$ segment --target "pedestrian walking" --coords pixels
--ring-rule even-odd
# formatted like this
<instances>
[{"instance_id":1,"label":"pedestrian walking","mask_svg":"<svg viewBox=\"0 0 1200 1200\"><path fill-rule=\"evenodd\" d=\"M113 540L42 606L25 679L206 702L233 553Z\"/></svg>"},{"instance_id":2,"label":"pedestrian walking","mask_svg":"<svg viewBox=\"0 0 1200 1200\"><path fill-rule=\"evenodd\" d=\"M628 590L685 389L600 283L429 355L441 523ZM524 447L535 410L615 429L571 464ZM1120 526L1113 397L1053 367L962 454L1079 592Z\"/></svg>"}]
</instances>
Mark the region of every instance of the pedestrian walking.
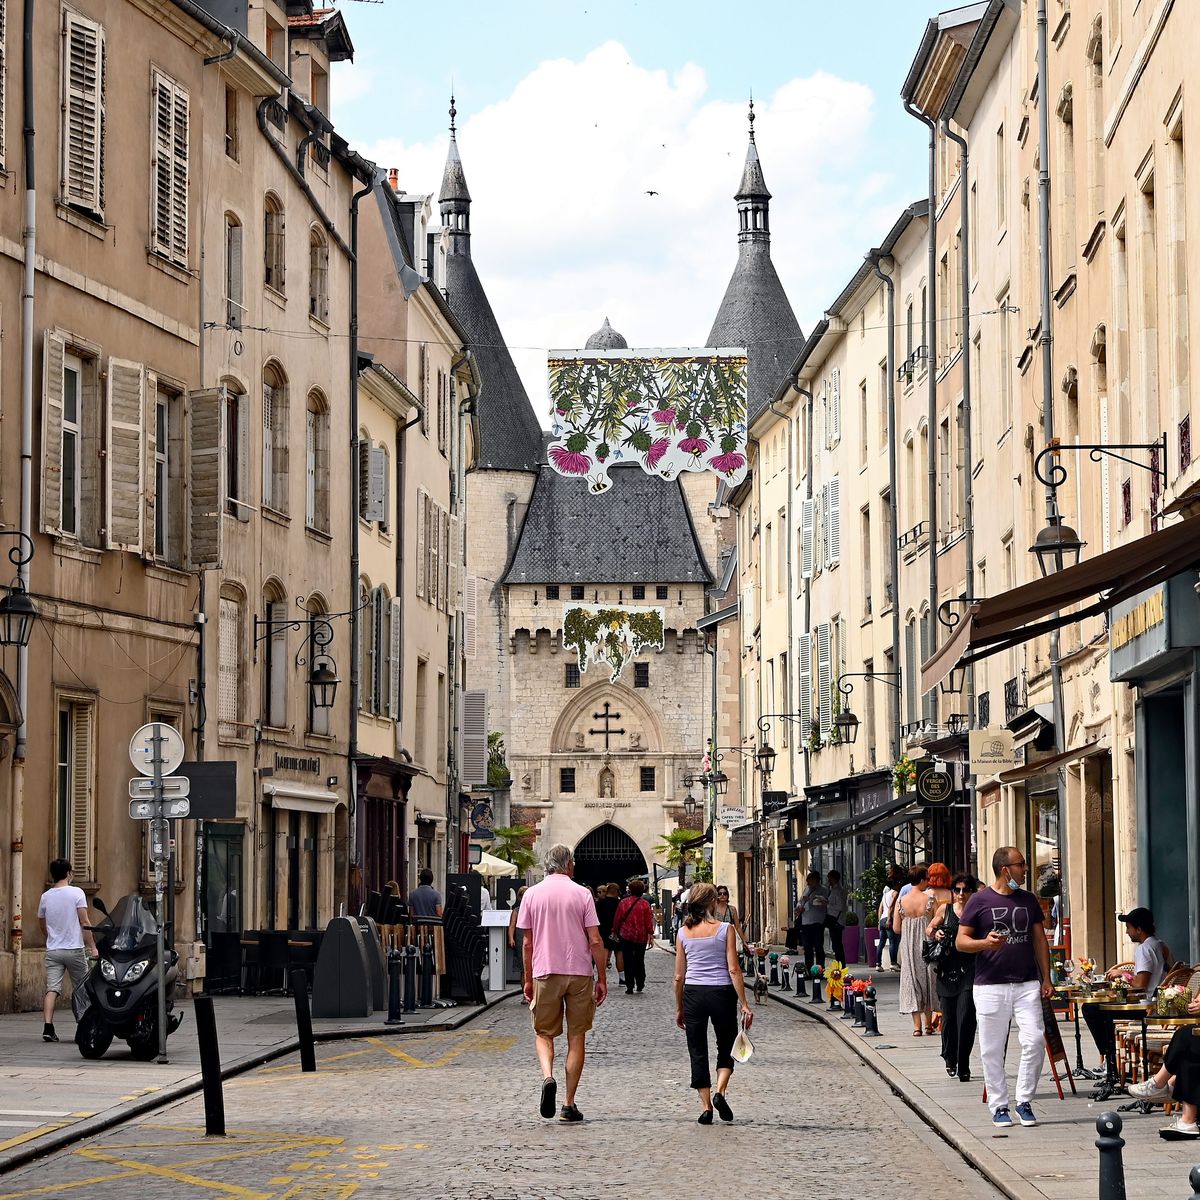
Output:
<instances>
[{"instance_id":1,"label":"pedestrian walking","mask_svg":"<svg viewBox=\"0 0 1200 1200\"><path fill-rule=\"evenodd\" d=\"M824 941L825 921L828 891L821 883L821 875L813 870L806 877L806 887L800 898L798 909L800 916L800 931L803 947L806 971L810 971L815 960L823 967L825 962Z\"/></svg>"},{"instance_id":2,"label":"pedestrian walking","mask_svg":"<svg viewBox=\"0 0 1200 1200\"><path fill-rule=\"evenodd\" d=\"M899 891L903 876L899 867L893 863L888 869L878 911L879 939L877 961L880 970L899 970L899 938L893 927L895 908L899 899ZM888 949L890 956L890 967L883 967L885 945Z\"/></svg>"},{"instance_id":3,"label":"pedestrian walking","mask_svg":"<svg viewBox=\"0 0 1200 1200\"><path fill-rule=\"evenodd\" d=\"M922 1037L922 1020L925 1036L933 1036L933 1012L936 995L936 979L932 965L924 961L922 953L927 925L933 914L933 897L928 895L927 868L921 864L910 869L909 877L910 891L898 901L893 922L893 930L900 935L900 974L899 1013L912 1015L914 1037Z\"/></svg>"},{"instance_id":4,"label":"pedestrian walking","mask_svg":"<svg viewBox=\"0 0 1200 1200\"><path fill-rule=\"evenodd\" d=\"M410 892L408 902L411 916L429 918L443 916L443 896L433 887L434 873L430 868L422 868L419 873L419 886Z\"/></svg>"},{"instance_id":5,"label":"pedestrian walking","mask_svg":"<svg viewBox=\"0 0 1200 1200\"><path fill-rule=\"evenodd\" d=\"M39 924L45 940L46 989L43 1006L44 1027L42 1036L44 1042L58 1042L54 1021L56 1003L63 990L64 975L69 974L75 990L82 985L88 973L88 956L95 957L97 952L87 912L88 902L85 893L73 884L73 871L70 861L59 858L48 864L53 885L42 894L38 908Z\"/></svg>"},{"instance_id":6,"label":"pedestrian walking","mask_svg":"<svg viewBox=\"0 0 1200 1200\"><path fill-rule=\"evenodd\" d=\"M604 1002L607 994L604 953L592 891L573 882L574 862L571 848L557 843L547 851L544 861L546 878L527 889L518 912L517 927L527 932L523 944L524 994L530 1005L537 1054L543 1077L539 1107L540 1116L548 1119L554 1116L557 1092L554 1075L555 1041L562 1033L565 1019L567 1036L567 1052L564 1102L559 1112L560 1121L572 1123L584 1120L574 1100L585 1062L585 1036L592 1026L596 1008Z\"/></svg>"},{"instance_id":7,"label":"pedestrian walking","mask_svg":"<svg viewBox=\"0 0 1200 1200\"><path fill-rule=\"evenodd\" d=\"M843 938L843 917L848 905L846 892L842 885L842 877L838 870L830 870L827 875L827 898L825 924L830 936L830 945L834 961L846 964Z\"/></svg>"},{"instance_id":8,"label":"pedestrian walking","mask_svg":"<svg viewBox=\"0 0 1200 1200\"><path fill-rule=\"evenodd\" d=\"M685 1030L691 1070L690 1086L697 1091L702 1107L698 1123L712 1125L714 1109L723 1121L733 1121L733 1112L725 1096L733 1070L732 1046L737 1035L739 1014L748 1029L754 1017L748 1005L734 939L729 936L730 924L717 920L713 911L718 895L710 883L697 883L691 890L687 913L678 935L674 980L677 1026ZM711 1022L717 1045L717 1085L713 1091L709 1059L708 1027Z\"/></svg>"},{"instance_id":9,"label":"pedestrian walking","mask_svg":"<svg viewBox=\"0 0 1200 1200\"><path fill-rule=\"evenodd\" d=\"M527 885L521 885L515 894L510 915L508 929L508 946L515 951L519 969L522 974L522 984L524 984L523 946L525 935L525 931L517 926L517 919L522 898L527 890ZM529 1003L523 994L521 1002L523 1005Z\"/></svg>"},{"instance_id":10,"label":"pedestrian walking","mask_svg":"<svg viewBox=\"0 0 1200 1200\"><path fill-rule=\"evenodd\" d=\"M976 958L957 949L955 942L962 913L968 900L978 889L978 881L966 873L959 873L953 877L950 890L953 900L938 907L927 931L930 938L943 943L935 964L936 985L942 1012L942 1042L941 1053L948 1075L968 1083L971 1078L969 1061L976 1034L976 1017L972 992Z\"/></svg>"},{"instance_id":11,"label":"pedestrian walking","mask_svg":"<svg viewBox=\"0 0 1200 1200\"><path fill-rule=\"evenodd\" d=\"M732 925L736 938L736 945L740 947L745 945L745 935L741 925L737 908L730 901L730 895L728 887L723 885L716 885L717 900L714 909L714 916L719 922Z\"/></svg>"},{"instance_id":12,"label":"pedestrian walking","mask_svg":"<svg viewBox=\"0 0 1200 1200\"><path fill-rule=\"evenodd\" d=\"M623 962L621 957L619 944L613 933L613 923L620 900L620 888L615 882L596 888L596 905L601 939L605 949L605 973L615 952L618 983L623 983Z\"/></svg>"},{"instance_id":13,"label":"pedestrian walking","mask_svg":"<svg viewBox=\"0 0 1200 1200\"><path fill-rule=\"evenodd\" d=\"M647 949L653 946L655 926L653 910L644 896L646 885L644 881L635 878L630 885L630 895L620 901L613 920L613 935L618 941L624 965L624 979L627 994L642 993L645 985L645 956Z\"/></svg>"},{"instance_id":14,"label":"pedestrian walking","mask_svg":"<svg viewBox=\"0 0 1200 1200\"><path fill-rule=\"evenodd\" d=\"M987 1097L995 1128L1009 1128L1014 1124L1009 1110L1009 1091L1004 1062L1010 1024L1015 1021L1022 1050L1016 1085L1016 1115L1024 1127L1038 1124L1031 1103L1040 1075L1044 1053L1043 1000L1052 995L1049 948L1043 926L1044 915L1038 899L1023 888L1028 868L1020 849L1003 846L992 855L993 883L970 898L962 914L956 940L957 949L977 956L973 992Z\"/></svg>"}]
</instances>

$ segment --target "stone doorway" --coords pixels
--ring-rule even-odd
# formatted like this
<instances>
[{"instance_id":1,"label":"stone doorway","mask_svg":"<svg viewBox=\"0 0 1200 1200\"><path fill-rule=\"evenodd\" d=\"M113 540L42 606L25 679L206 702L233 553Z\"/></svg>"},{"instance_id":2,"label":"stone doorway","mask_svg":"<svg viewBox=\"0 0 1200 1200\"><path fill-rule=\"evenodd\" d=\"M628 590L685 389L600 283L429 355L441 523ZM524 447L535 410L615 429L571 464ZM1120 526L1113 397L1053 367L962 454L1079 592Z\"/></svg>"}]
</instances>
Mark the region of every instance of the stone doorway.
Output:
<instances>
[{"instance_id":1,"label":"stone doorway","mask_svg":"<svg viewBox=\"0 0 1200 1200\"><path fill-rule=\"evenodd\" d=\"M648 870L646 860L634 840L623 830L608 821L591 831L575 847L575 881L594 890L597 885L616 882L624 889L627 880L634 876L645 876Z\"/></svg>"}]
</instances>

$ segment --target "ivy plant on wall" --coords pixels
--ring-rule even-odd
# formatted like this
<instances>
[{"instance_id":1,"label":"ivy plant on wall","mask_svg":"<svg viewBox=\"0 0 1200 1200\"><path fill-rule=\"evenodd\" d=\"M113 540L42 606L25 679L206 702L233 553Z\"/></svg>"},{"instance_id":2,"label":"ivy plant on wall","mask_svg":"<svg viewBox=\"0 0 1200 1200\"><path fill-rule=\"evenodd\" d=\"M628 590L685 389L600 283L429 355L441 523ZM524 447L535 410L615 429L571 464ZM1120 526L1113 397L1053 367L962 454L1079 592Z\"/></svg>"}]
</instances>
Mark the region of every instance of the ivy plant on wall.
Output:
<instances>
[{"instance_id":1,"label":"ivy plant on wall","mask_svg":"<svg viewBox=\"0 0 1200 1200\"><path fill-rule=\"evenodd\" d=\"M559 475L585 477L592 492L603 492L611 486L609 471L614 462L636 462L647 473L671 480L682 471L711 472L735 487L746 475L746 356L739 351L644 351L612 350L573 355L553 353L549 360L549 383L552 402L552 441L548 447L549 463Z\"/></svg>"},{"instance_id":2,"label":"ivy plant on wall","mask_svg":"<svg viewBox=\"0 0 1200 1200\"><path fill-rule=\"evenodd\" d=\"M626 663L646 649L662 650L664 645L664 612L663 608L606 605L573 605L565 609L563 638L565 645L577 651L580 672L585 672L591 662L604 661L610 666L611 682L617 682Z\"/></svg>"}]
</instances>

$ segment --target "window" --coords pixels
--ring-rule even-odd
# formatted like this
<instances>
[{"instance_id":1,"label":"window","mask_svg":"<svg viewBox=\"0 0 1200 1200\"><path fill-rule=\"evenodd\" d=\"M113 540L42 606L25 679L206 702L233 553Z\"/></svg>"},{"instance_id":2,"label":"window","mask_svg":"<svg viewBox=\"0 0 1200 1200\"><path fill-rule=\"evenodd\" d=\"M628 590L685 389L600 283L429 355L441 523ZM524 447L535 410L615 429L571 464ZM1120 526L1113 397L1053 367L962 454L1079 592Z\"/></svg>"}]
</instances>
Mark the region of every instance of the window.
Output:
<instances>
[{"instance_id":1,"label":"window","mask_svg":"<svg viewBox=\"0 0 1200 1200\"><path fill-rule=\"evenodd\" d=\"M234 87L227 85L225 89L225 155L237 162L240 156L239 129L239 113L238 94Z\"/></svg>"},{"instance_id":2,"label":"window","mask_svg":"<svg viewBox=\"0 0 1200 1200\"><path fill-rule=\"evenodd\" d=\"M656 585L656 599L661 600L668 600L668 585L661 585Z\"/></svg>"},{"instance_id":3,"label":"window","mask_svg":"<svg viewBox=\"0 0 1200 1200\"><path fill-rule=\"evenodd\" d=\"M414 744L413 753L419 763L425 762L427 750L427 685L428 667L427 660L418 658L416 676L416 698Z\"/></svg>"},{"instance_id":4,"label":"window","mask_svg":"<svg viewBox=\"0 0 1200 1200\"><path fill-rule=\"evenodd\" d=\"M309 393L306 409L306 526L324 533L330 532L329 499L329 412L324 398L317 390Z\"/></svg>"},{"instance_id":5,"label":"window","mask_svg":"<svg viewBox=\"0 0 1200 1200\"><path fill-rule=\"evenodd\" d=\"M578 689L581 685L581 675L579 667L577 663L570 662L565 665L565 687L568 689Z\"/></svg>"},{"instance_id":6,"label":"window","mask_svg":"<svg viewBox=\"0 0 1200 1200\"><path fill-rule=\"evenodd\" d=\"M831 568L840 564L840 531L841 527L840 488L840 476L835 476L822 486L821 510L823 522L823 567Z\"/></svg>"},{"instance_id":7,"label":"window","mask_svg":"<svg viewBox=\"0 0 1200 1200\"><path fill-rule=\"evenodd\" d=\"M860 554L861 558L864 598L863 616L870 616L872 612L871 546L870 535L870 512L869 507L864 507L860 512Z\"/></svg>"},{"instance_id":8,"label":"window","mask_svg":"<svg viewBox=\"0 0 1200 1200\"><path fill-rule=\"evenodd\" d=\"M938 534L941 540L948 538L953 526L953 515L951 511L951 454L949 420L948 416L939 423L937 437L938 522L939 526Z\"/></svg>"},{"instance_id":9,"label":"window","mask_svg":"<svg viewBox=\"0 0 1200 1200\"><path fill-rule=\"evenodd\" d=\"M370 613L372 630L373 660L373 670L371 676L363 681L370 692L369 710L378 715L384 715L388 713L392 668L393 638L391 604L386 588L379 586L373 592Z\"/></svg>"},{"instance_id":10,"label":"window","mask_svg":"<svg viewBox=\"0 0 1200 1200\"><path fill-rule=\"evenodd\" d=\"M94 879L93 845L94 827L95 701L91 699L63 699L59 701L56 757L57 787L56 856L69 859L77 876L84 880Z\"/></svg>"},{"instance_id":11,"label":"window","mask_svg":"<svg viewBox=\"0 0 1200 1200\"><path fill-rule=\"evenodd\" d=\"M860 447L860 465L866 467L868 458L868 411L867 388L866 380L862 380L859 385Z\"/></svg>"},{"instance_id":12,"label":"window","mask_svg":"<svg viewBox=\"0 0 1200 1200\"><path fill-rule=\"evenodd\" d=\"M367 582L360 579L357 607L357 627L355 651L358 663L358 675L360 683L358 701L360 711L367 711L369 706L367 700L369 689L366 682L370 679L371 659L371 648L373 635L371 605L371 596Z\"/></svg>"},{"instance_id":13,"label":"window","mask_svg":"<svg viewBox=\"0 0 1200 1200\"><path fill-rule=\"evenodd\" d=\"M970 225L968 250L969 258L969 269L972 276L978 275L978 200L977 183L972 183L970 187L968 217Z\"/></svg>"},{"instance_id":14,"label":"window","mask_svg":"<svg viewBox=\"0 0 1200 1200\"><path fill-rule=\"evenodd\" d=\"M327 611L322 601L317 596L309 599L306 610L311 623L305 635L308 639L307 654L309 677L321 665L332 665L320 651L313 638L313 627L311 622L322 619ZM331 729L330 725L331 709L319 707L314 703L314 695L311 687L306 685L306 702L308 713L308 733L319 736L329 736Z\"/></svg>"},{"instance_id":15,"label":"window","mask_svg":"<svg viewBox=\"0 0 1200 1200\"><path fill-rule=\"evenodd\" d=\"M1054 199L1057 203L1057 218L1059 238L1059 258L1056 275L1060 285L1075 268L1077 248L1075 178L1075 149L1073 107L1073 86L1068 82L1062 90L1056 109L1058 162L1055 177Z\"/></svg>"},{"instance_id":16,"label":"window","mask_svg":"<svg viewBox=\"0 0 1200 1200\"><path fill-rule=\"evenodd\" d=\"M82 493L82 471L81 450L84 408L83 398L84 372L82 360L76 355L66 354L63 361L61 481L61 527L63 532L78 536L80 529L80 505Z\"/></svg>"},{"instance_id":17,"label":"window","mask_svg":"<svg viewBox=\"0 0 1200 1200\"><path fill-rule=\"evenodd\" d=\"M263 640L263 720L268 727L287 728L288 648L288 624L290 617L287 605L277 590L264 596L264 616L267 623L266 636Z\"/></svg>"},{"instance_id":18,"label":"window","mask_svg":"<svg viewBox=\"0 0 1200 1200\"><path fill-rule=\"evenodd\" d=\"M656 789L656 768L653 766L643 766L639 768L639 790L642 792L654 792Z\"/></svg>"},{"instance_id":19,"label":"window","mask_svg":"<svg viewBox=\"0 0 1200 1200\"><path fill-rule=\"evenodd\" d=\"M635 600L644 600L646 594L645 585L638 584L632 586L632 598Z\"/></svg>"},{"instance_id":20,"label":"window","mask_svg":"<svg viewBox=\"0 0 1200 1200\"><path fill-rule=\"evenodd\" d=\"M310 234L309 285L309 315L322 323L327 323L329 314L328 283L328 245L322 233L314 227Z\"/></svg>"},{"instance_id":21,"label":"window","mask_svg":"<svg viewBox=\"0 0 1200 1200\"><path fill-rule=\"evenodd\" d=\"M584 585L571 585L570 592L570 598L575 601L583 601L585 594Z\"/></svg>"},{"instance_id":22,"label":"window","mask_svg":"<svg viewBox=\"0 0 1200 1200\"><path fill-rule=\"evenodd\" d=\"M448 405L448 376L439 368L437 372L437 435L439 451L445 456L446 450L447 417Z\"/></svg>"},{"instance_id":23,"label":"window","mask_svg":"<svg viewBox=\"0 0 1200 1200\"><path fill-rule=\"evenodd\" d=\"M429 379L428 346L423 342L418 348L418 389L420 426L422 434L427 437L429 432Z\"/></svg>"},{"instance_id":24,"label":"window","mask_svg":"<svg viewBox=\"0 0 1200 1200\"><path fill-rule=\"evenodd\" d=\"M446 691L446 675L439 672L437 676L437 688L436 692L437 712L436 774L440 777L445 777L447 762L447 727L448 713Z\"/></svg>"},{"instance_id":25,"label":"window","mask_svg":"<svg viewBox=\"0 0 1200 1200\"><path fill-rule=\"evenodd\" d=\"M285 293L286 269L285 219L282 205L278 197L272 193L267 193L264 204L264 283L269 287L280 293Z\"/></svg>"},{"instance_id":26,"label":"window","mask_svg":"<svg viewBox=\"0 0 1200 1200\"><path fill-rule=\"evenodd\" d=\"M559 585L555 585L551 584L546 586L546 596L547 600L554 600L556 601L560 599L560 590Z\"/></svg>"},{"instance_id":27,"label":"window","mask_svg":"<svg viewBox=\"0 0 1200 1200\"><path fill-rule=\"evenodd\" d=\"M389 470L386 450L371 444L369 431L365 428L359 430L358 451L358 501L360 518L368 522L377 522L385 528L388 522L388 506ZM418 537L418 558L426 552L420 540L422 536L419 526ZM419 595L424 589L423 576L419 574L418 589ZM424 492L419 490L419 515L421 500Z\"/></svg>"},{"instance_id":28,"label":"window","mask_svg":"<svg viewBox=\"0 0 1200 1200\"><path fill-rule=\"evenodd\" d=\"M650 664L647 662L635 662L634 667L634 684L635 688L646 689L650 687Z\"/></svg>"},{"instance_id":29,"label":"window","mask_svg":"<svg viewBox=\"0 0 1200 1200\"><path fill-rule=\"evenodd\" d=\"M154 482L152 491L147 500L152 516L153 552L156 559L178 565L183 562L183 511L183 399L181 395L159 384L156 391L153 438Z\"/></svg>"},{"instance_id":30,"label":"window","mask_svg":"<svg viewBox=\"0 0 1200 1200\"><path fill-rule=\"evenodd\" d=\"M226 213L225 220L225 291L227 324L233 329L241 329L246 310L244 305L243 254L243 227L234 214Z\"/></svg>"},{"instance_id":31,"label":"window","mask_svg":"<svg viewBox=\"0 0 1200 1200\"><path fill-rule=\"evenodd\" d=\"M914 308L911 298L906 307L906 361L910 368L914 350ZM911 375L906 381L911 383Z\"/></svg>"},{"instance_id":32,"label":"window","mask_svg":"<svg viewBox=\"0 0 1200 1200\"><path fill-rule=\"evenodd\" d=\"M889 412L888 395L889 381L886 358L879 363L879 378L880 448L886 448L889 442Z\"/></svg>"},{"instance_id":33,"label":"window","mask_svg":"<svg viewBox=\"0 0 1200 1200\"><path fill-rule=\"evenodd\" d=\"M248 491L248 440L247 417L248 411L247 396L227 387L223 403L224 443L226 459L226 482L225 511L240 520L249 521L252 507L245 501Z\"/></svg>"},{"instance_id":34,"label":"window","mask_svg":"<svg viewBox=\"0 0 1200 1200\"><path fill-rule=\"evenodd\" d=\"M1169 128L1166 149L1166 269L1167 327L1170 331L1189 329L1188 283L1186 270L1187 250L1185 166L1183 116L1180 108L1175 123ZM1186 338L1171 336L1167 341L1172 424L1187 419L1190 439L1190 390L1188 366L1189 354ZM1180 470L1186 470L1186 465L1181 465Z\"/></svg>"},{"instance_id":35,"label":"window","mask_svg":"<svg viewBox=\"0 0 1200 1200\"><path fill-rule=\"evenodd\" d=\"M160 391L155 408L155 457L154 480L155 506L154 546L156 557L167 558L169 538L168 532L171 509L169 490L169 455L170 446L168 430L169 418L168 402Z\"/></svg>"},{"instance_id":36,"label":"window","mask_svg":"<svg viewBox=\"0 0 1200 1200\"><path fill-rule=\"evenodd\" d=\"M61 87L61 202L98 218L102 217L104 206L105 98L105 36L102 26L69 10L64 10Z\"/></svg>"},{"instance_id":37,"label":"window","mask_svg":"<svg viewBox=\"0 0 1200 1200\"><path fill-rule=\"evenodd\" d=\"M186 267L188 259L189 142L190 138L189 97L187 92L167 76L156 71L153 76L153 111L151 193L151 248L157 254Z\"/></svg>"},{"instance_id":38,"label":"window","mask_svg":"<svg viewBox=\"0 0 1200 1200\"><path fill-rule=\"evenodd\" d=\"M289 509L288 497L289 403L287 380L277 365L271 364L264 370L263 385L262 499L264 507L285 515Z\"/></svg>"},{"instance_id":39,"label":"window","mask_svg":"<svg viewBox=\"0 0 1200 1200\"><path fill-rule=\"evenodd\" d=\"M219 609L218 680L218 703L219 737L234 738L241 736L240 724L243 714L243 684L242 677L243 651L243 606L239 597L228 594L220 596Z\"/></svg>"},{"instance_id":40,"label":"window","mask_svg":"<svg viewBox=\"0 0 1200 1200\"><path fill-rule=\"evenodd\" d=\"M559 789L561 793L574 793L576 790L576 773L575 768L560 768L559 777Z\"/></svg>"},{"instance_id":41,"label":"window","mask_svg":"<svg viewBox=\"0 0 1200 1200\"><path fill-rule=\"evenodd\" d=\"M391 472L390 463L390 455L386 446L380 445L374 451L378 464L378 470L382 480L382 499L378 524L380 533L387 534L391 528L390 513Z\"/></svg>"},{"instance_id":42,"label":"window","mask_svg":"<svg viewBox=\"0 0 1200 1200\"><path fill-rule=\"evenodd\" d=\"M5 120L7 108L6 70L7 62L7 34L6 5L0 5L0 169L4 168L6 160L5 149L6 144L5 131Z\"/></svg>"}]
</instances>

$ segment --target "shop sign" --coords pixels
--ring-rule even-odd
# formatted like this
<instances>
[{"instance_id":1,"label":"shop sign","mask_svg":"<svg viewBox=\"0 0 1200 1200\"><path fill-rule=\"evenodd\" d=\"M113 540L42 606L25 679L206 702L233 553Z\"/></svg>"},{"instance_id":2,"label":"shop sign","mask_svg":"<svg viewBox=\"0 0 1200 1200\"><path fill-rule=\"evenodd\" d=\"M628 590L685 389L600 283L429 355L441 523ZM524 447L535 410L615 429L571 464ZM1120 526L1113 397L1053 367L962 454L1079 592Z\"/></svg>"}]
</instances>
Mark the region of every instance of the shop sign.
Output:
<instances>
[{"instance_id":1,"label":"shop sign","mask_svg":"<svg viewBox=\"0 0 1200 1200\"><path fill-rule=\"evenodd\" d=\"M1021 752L1015 748L1014 732L1002 727L990 727L970 731L968 741L970 773L977 776L988 776L1023 765Z\"/></svg>"},{"instance_id":2,"label":"shop sign","mask_svg":"<svg viewBox=\"0 0 1200 1200\"><path fill-rule=\"evenodd\" d=\"M1146 590L1109 610L1110 652L1110 677L1113 681L1140 683L1173 662L1176 651L1200 646L1200 601L1195 590L1196 574L1192 571L1174 577L1154 588Z\"/></svg>"},{"instance_id":3,"label":"shop sign","mask_svg":"<svg viewBox=\"0 0 1200 1200\"><path fill-rule=\"evenodd\" d=\"M747 853L753 851L759 842L759 826L757 822L751 822L730 831L730 851L736 853Z\"/></svg>"},{"instance_id":4,"label":"shop sign","mask_svg":"<svg viewBox=\"0 0 1200 1200\"><path fill-rule=\"evenodd\" d=\"M317 775L321 774L321 761L319 757L309 756L284 755L277 752L274 756L274 770Z\"/></svg>"},{"instance_id":5,"label":"shop sign","mask_svg":"<svg viewBox=\"0 0 1200 1200\"><path fill-rule=\"evenodd\" d=\"M744 807L737 807L729 806L721 809L717 818L719 823L728 828L744 823L747 815Z\"/></svg>"},{"instance_id":6,"label":"shop sign","mask_svg":"<svg viewBox=\"0 0 1200 1200\"><path fill-rule=\"evenodd\" d=\"M789 793L785 791L763 791L762 796L761 813L764 818L769 816L780 810L788 803Z\"/></svg>"},{"instance_id":7,"label":"shop sign","mask_svg":"<svg viewBox=\"0 0 1200 1200\"><path fill-rule=\"evenodd\" d=\"M920 799L927 804L940 805L950 803L954 793L954 781L952 775L944 766L939 764L917 773L916 790Z\"/></svg>"}]
</instances>

